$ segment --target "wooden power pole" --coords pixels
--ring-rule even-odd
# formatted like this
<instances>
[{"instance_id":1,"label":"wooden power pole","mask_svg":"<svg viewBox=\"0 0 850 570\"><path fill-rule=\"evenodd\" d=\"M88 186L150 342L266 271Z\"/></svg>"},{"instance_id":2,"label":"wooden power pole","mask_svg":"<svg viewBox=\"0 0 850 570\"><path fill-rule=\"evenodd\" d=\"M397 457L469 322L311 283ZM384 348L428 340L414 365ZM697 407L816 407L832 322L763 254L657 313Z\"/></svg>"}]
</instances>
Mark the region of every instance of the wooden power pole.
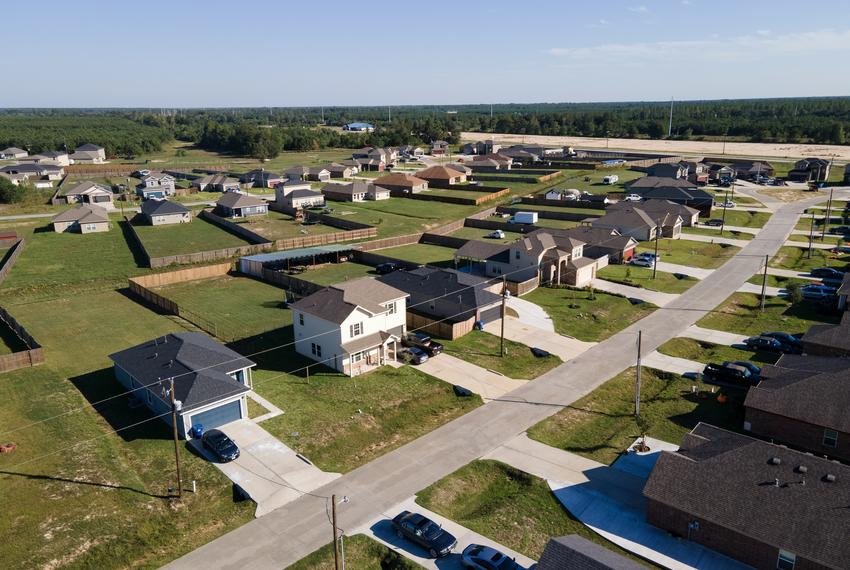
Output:
<instances>
[{"instance_id":1,"label":"wooden power pole","mask_svg":"<svg viewBox=\"0 0 850 570\"><path fill-rule=\"evenodd\" d=\"M503 275L503 284L501 306L501 318L500 347L500 356L503 357L505 356L504 340L505 336L505 327L506 305L507 292L506 279Z\"/></svg>"},{"instance_id":2,"label":"wooden power pole","mask_svg":"<svg viewBox=\"0 0 850 570\"><path fill-rule=\"evenodd\" d=\"M331 498L332 508L333 543L334 559L334 566L335 570L340 570L340 562L338 542L338 529L337 525L336 502L336 496L334 493Z\"/></svg>"},{"instance_id":3,"label":"wooden power pole","mask_svg":"<svg viewBox=\"0 0 850 570\"><path fill-rule=\"evenodd\" d=\"M760 303L760 310L763 311L765 307L766 291L766 287L768 272L769 255L765 255L763 272Z\"/></svg>"},{"instance_id":4,"label":"wooden power pole","mask_svg":"<svg viewBox=\"0 0 850 570\"><path fill-rule=\"evenodd\" d=\"M174 379L173 376L170 380L170 387L169 387L172 416L173 435L175 450L175 458L177 482L177 494L178 498L182 497L182 482L180 462L179 451L179 437L177 423L177 402L175 395Z\"/></svg>"},{"instance_id":5,"label":"wooden power pole","mask_svg":"<svg viewBox=\"0 0 850 570\"><path fill-rule=\"evenodd\" d=\"M642 366L641 361L641 356L642 332L639 329L637 339L637 349L636 372L635 389L634 414L636 419L640 417L641 370Z\"/></svg>"}]
</instances>

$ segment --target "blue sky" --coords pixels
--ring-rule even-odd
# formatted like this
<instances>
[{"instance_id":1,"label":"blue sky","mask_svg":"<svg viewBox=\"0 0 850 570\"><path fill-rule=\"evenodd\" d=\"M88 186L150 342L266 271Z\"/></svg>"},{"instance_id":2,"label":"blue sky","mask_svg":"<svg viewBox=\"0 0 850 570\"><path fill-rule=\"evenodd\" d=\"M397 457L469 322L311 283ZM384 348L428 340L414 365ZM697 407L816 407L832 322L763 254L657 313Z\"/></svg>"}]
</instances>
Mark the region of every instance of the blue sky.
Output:
<instances>
[{"instance_id":1,"label":"blue sky","mask_svg":"<svg viewBox=\"0 0 850 570\"><path fill-rule=\"evenodd\" d=\"M313 0L309 2L247 0L229 1L148 0L144 2L43 0L35 5L12 1L2 9L6 82L0 93L0 107L138 107L376 105L648 100L840 95L850 94L846 69L850 56L850 32L845 1L685 0L572 2L567 0L431 2ZM14 80L20 62L22 80Z\"/></svg>"}]
</instances>

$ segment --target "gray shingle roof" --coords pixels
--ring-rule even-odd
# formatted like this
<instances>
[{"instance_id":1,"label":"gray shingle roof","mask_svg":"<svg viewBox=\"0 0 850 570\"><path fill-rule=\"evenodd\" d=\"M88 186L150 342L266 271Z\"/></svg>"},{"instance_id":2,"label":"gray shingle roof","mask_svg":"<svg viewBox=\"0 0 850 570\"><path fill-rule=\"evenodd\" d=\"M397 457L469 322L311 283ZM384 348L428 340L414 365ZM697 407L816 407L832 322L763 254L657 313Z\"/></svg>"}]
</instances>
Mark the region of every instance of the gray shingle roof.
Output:
<instances>
[{"instance_id":1,"label":"gray shingle roof","mask_svg":"<svg viewBox=\"0 0 850 570\"><path fill-rule=\"evenodd\" d=\"M224 206L232 209L259 206L267 204L267 202L252 195L239 192L225 192L217 202L218 205Z\"/></svg>"},{"instance_id":2,"label":"gray shingle roof","mask_svg":"<svg viewBox=\"0 0 850 570\"><path fill-rule=\"evenodd\" d=\"M222 399L250 390L227 374L256 364L204 334L191 332L170 334L109 355L110 359L130 374L142 385L155 387L162 380L175 377L175 397L182 402L184 410L210 404Z\"/></svg>"},{"instance_id":3,"label":"gray shingle roof","mask_svg":"<svg viewBox=\"0 0 850 570\"><path fill-rule=\"evenodd\" d=\"M151 199L143 202L141 208L141 213L150 217L159 215L160 216L164 215L183 214L188 213L190 210L181 204L167 200L161 200Z\"/></svg>"},{"instance_id":4,"label":"gray shingle roof","mask_svg":"<svg viewBox=\"0 0 850 570\"><path fill-rule=\"evenodd\" d=\"M599 545L577 535L569 535L561 537L554 537L549 540L535 570L640 570L644 567Z\"/></svg>"},{"instance_id":5,"label":"gray shingle roof","mask_svg":"<svg viewBox=\"0 0 850 570\"><path fill-rule=\"evenodd\" d=\"M850 553L850 467L705 424L699 424L683 440L678 452L662 452L644 489L645 496L698 518L796 554L799 559L803 558L831 568L846 568ZM806 467L805 481L798 468L801 464ZM832 482L826 480L827 473L836 476Z\"/></svg>"},{"instance_id":6,"label":"gray shingle roof","mask_svg":"<svg viewBox=\"0 0 850 570\"><path fill-rule=\"evenodd\" d=\"M88 181L82 181L71 186L65 186L59 191L59 195L64 196L77 196L85 194L100 193L107 193L112 195L111 189L103 185Z\"/></svg>"},{"instance_id":7,"label":"gray shingle roof","mask_svg":"<svg viewBox=\"0 0 850 570\"><path fill-rule=\"evenodd\" d=\"M802 338L804 345L814 345L821 347L850 351L850 312L845 312L842 316L842 321L838 324L820 324L811 326Z\"/></svg>"},{"instance_id":8,"label":"gray shingle roof","mask_svg":"<svg viewBox=\"0 0 850 570\"><path fill-rule=\"evenodd\" d=\"M507 244L500 244L487 242L479 240L470 240L461 247L456 250L455 257L474 259L478 260L495 259L506 262L508 261L510 246Z\"/></svg>"},{"instance_id":9,"label":"gray shingle roof","mask_svg":"<svg viewBox=\"0 0 850 570\"><path fill-rule=\"evenodd\" d=\"M109 222L108 214L105 209L98 206L87 204L82 204L65 211L52 218L52 222L78 222L82 224L102 223Z\"/></svg>"},{"instance_id":10,"label":"gray shingle roof","mask_svg":"<svg viewBox=\"0 0 850 570\"><path fill-rule=\"evenodd\" d=\"M92 151L96 152L105 149L95 144L87 143L76 147L75 151Z\"/></svg>"}]
</instances>

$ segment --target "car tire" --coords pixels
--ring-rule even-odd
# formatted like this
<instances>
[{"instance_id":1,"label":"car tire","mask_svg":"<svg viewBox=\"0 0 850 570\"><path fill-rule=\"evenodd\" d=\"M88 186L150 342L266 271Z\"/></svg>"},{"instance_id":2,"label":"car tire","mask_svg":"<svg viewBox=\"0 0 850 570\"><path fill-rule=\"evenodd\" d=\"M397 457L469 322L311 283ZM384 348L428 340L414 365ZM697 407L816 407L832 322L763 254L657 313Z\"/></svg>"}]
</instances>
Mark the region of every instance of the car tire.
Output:
<instances>
[{"instance_id":1,"label":"car tire","mask_svg":"<svg viewBox=\"0 0 850 570\"><path fill-rule=\"evenodd\" d=\"M435 559L438 558L437 553L433 548L431 549L429 549L429 553L430 557Z\"/></svg>"}]
</instances>

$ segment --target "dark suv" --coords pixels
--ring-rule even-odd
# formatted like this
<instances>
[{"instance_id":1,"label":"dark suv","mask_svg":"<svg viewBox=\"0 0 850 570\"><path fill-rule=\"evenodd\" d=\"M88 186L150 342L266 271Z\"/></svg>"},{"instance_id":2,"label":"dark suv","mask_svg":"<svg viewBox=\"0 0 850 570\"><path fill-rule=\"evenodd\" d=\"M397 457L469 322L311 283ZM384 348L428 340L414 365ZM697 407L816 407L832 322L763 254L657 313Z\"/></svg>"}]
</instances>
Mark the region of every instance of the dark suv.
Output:
<instances>
[{"instance_id":1,"label":"dark suv","mask_svg":"<svg viewBox=\"0 0 850 570\"><path fill-rule=\"evenodd\" d=\"M407 539L426 549L432 558L447 556L457 544L456 538L433 521L420 514L404 511L392 519L392 526L399 537Z\"/></svg>"},{"instance_id":2,"label":"dark suv","mask_svg":"<svg viewBox=\"0 0 850 570\"><path fill-rule=\"evenodd\" d=\"M429 336L423 333L417 332L408 332L406 336L402 340L402 345L406 347L416 347L426 352L431 357L435 356L443 352L444 348L442 344L435 341Z\"/></svg>"},{"instance_id":3,"label":"dark suv","mask_svg":"<svg viewBox=\"0 0 850 570\"><path fill-rule=\"evenodd\" d=\"M703 375L703 379L706 383L737 388L748 388L757 382L748 368L739 365L728 363L721 364L711 363L704 368Z\"/></svg>"}]
</instances>

